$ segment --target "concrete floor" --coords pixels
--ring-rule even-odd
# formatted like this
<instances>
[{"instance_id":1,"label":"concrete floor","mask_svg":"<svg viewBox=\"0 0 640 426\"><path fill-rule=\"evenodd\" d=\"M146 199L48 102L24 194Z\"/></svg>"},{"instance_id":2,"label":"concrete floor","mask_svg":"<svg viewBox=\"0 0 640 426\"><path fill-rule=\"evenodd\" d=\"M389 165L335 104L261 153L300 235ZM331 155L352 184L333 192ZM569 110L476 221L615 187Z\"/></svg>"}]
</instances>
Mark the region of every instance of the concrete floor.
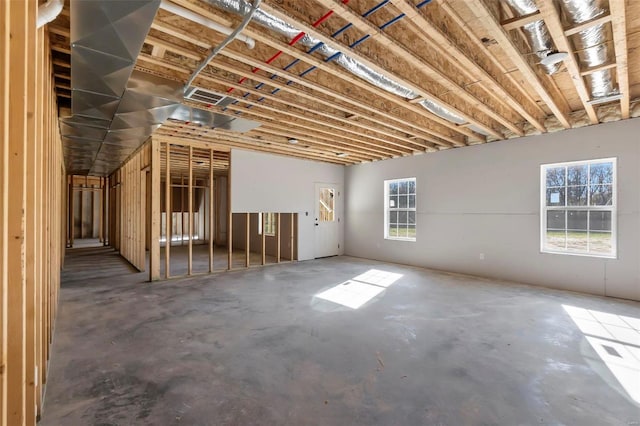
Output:
<instances>
[{"instance_id":1,"label":"concrete floor","mask_svg":"<svg viewBox=\"0 0 640 426\"><path fill-rule=\"evenodd\" d=\"M285 264L151 284L144 283L145 273L136 273L114 253L100 249L76 250L67 257L45 401L42 425L507 425L561 424L572 425L637 425L640 421L640 405L632 400L567 313L563 304L640 319L640 303L597 297L488 280L347 257ZM357 310L313 297L318 293L372 269L401 274L401 278Z\"/></svg>"}]
</instances>

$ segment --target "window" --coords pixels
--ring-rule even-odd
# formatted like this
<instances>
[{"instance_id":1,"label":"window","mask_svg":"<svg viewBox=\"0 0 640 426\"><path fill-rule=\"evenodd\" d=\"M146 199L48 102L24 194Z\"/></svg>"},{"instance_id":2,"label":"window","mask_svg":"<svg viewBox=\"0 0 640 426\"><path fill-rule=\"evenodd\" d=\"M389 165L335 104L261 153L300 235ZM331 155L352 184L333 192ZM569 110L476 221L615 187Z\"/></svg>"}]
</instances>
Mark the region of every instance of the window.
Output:
<instances>
[{"instance_id":1,"label":"window","mask_svg":"<svg viewBox=\"0 0 640 426\"><path fill-rule=\"evenodd\" d=\"M275 236L276 231L276 227L275 214L273 213L258 213L258 233L260 236L264 230L265 236Z\"/></svg>"},{"instance_id":2,"label":"window","mask_svg":"<svg viewBox=\"0 0 640 426\"><path fill-rule=\"evenodd\" d=\"M319 216L319 221L324 222L333 222L335 219L335 211L334 188L320 188L319 195L319 210L318 208Z\"/></svg>"},{"instance_id":3,"label":"window","mask_svg":"<svg viewBox=\"0 0 640 426\"><path fill-rule=\"evenodd\" d=\"M387 180L384 182L385 198L385 239L403 240L410 241L416 241L416 178L404 178L406 179Z\"/></svg>"},{"instance_id":4,"label":"window","mask_svg":"<svg viewBox=\"0 0 640 426\"><path fill-rule=\"evenodd\" d=\"M541 252L575 254L603 257L616 257L616 158L597 160L541 165Z\"/></svg>"}]
</instances>

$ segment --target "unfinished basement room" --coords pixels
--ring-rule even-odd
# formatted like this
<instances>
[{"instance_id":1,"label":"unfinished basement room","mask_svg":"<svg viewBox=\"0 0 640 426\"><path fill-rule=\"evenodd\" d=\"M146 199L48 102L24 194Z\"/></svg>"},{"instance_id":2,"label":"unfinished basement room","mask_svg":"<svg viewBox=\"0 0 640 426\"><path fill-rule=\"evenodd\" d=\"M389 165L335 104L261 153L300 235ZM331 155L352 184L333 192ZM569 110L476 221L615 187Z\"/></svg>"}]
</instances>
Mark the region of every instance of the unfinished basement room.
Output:
<instances>
[{"instance_id":1,"label":"unfinished basement room","mask_svg":"<svg viewBox=\"0 0 640 426\"><path fill-rule=\"evenodd\" d=\"M0 426L230 425L497 426L536 425L640 426L640 0L0 0L0 284Z\"/></svg>"}]
</instances>

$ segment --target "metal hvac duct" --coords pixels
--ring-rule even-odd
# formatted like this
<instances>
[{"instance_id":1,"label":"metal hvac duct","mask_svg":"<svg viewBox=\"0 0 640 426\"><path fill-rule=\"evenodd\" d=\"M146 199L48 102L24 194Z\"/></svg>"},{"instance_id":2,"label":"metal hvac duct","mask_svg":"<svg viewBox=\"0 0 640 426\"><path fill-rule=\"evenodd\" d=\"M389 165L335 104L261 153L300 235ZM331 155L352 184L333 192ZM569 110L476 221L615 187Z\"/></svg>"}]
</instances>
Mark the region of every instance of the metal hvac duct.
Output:
<instances>
[{"instance_id":1,"label":"metal hvac duct","mask_svg":"<svg viewBox=\"0 0 640 426\"><path fill-rule=\"evenodd\" d=\"M124 97L127 85L146 36L160 4L160 0L107 1L103 0L71 0L71 59L72 117L61 120L61 130L68 173L106 175L119 166L122 160L135 150L143 140L138 141L143 131L127 131L124 127L126 114L131 113L130 102L137 103L135 91ZM119 121L114 120L117 114L124 114Z\"/></svg>"},{"instance_id":2,"label":"metal hvac duct","mask_svg":"<svg viewBox=\"0 0 640 426\"><path fill-rule=\"evenodd\" d=\"M72 116L59 120L67 169L68 173L107 176L115 170L168 119L195 122L202 125L236 131L247 131L260 125L252 121L223 115L182 105L184 98L184 87L181 83L133 70L135 63L161 0L71 0L71 56Z\"/></svg>"},{"instance_id":3,"label":"metal hvac duct","mask_svg":"<svg viewBox=\"0 0 640 426\"><path fill-rule=\"evenodd\" d=\"M608 42L613 39L610 25L601 24L586 29L570 37L576 50L582 68L589 68L605 64L611 60ZM606 1L601 0L560 0L560 5L567 21L572 25L577 25L594 19L607 13ZM617 90L614 86L612 69L608 69L595 72L585 76L592 99L603 98L617 94Z\"/></svg>"},{"instance_id":4,"label":"metal hvac duct","mask_svg":"<svg viewBox=\"0 0 640 426\"><path fill-rule=\"evenodd\" d=\"M543 20L538 20L523 26L523 31L533 51L540 59L544 59L548 54L554 50L554 44ZM522 16L537 12L538 10L533 0L507 0L507 2L519 16ZM547 74L553 74L560 69L560 64L552 64L548 65L541 65Z\"/></svg>"}]
</instances>

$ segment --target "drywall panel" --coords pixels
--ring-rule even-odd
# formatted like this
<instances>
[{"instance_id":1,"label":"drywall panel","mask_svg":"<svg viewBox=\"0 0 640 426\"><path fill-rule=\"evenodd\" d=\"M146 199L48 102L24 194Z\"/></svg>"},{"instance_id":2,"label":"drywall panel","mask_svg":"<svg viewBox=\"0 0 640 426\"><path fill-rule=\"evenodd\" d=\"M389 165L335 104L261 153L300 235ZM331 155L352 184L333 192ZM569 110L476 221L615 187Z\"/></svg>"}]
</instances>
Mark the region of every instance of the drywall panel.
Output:
<instances>
[{"instance_id":1,"label":"drywall panel","mask_svg":"<svg viewBox=\"0 0 640 426\"><path fill-rule=\"evenodd\" d=\"M340 188L344 188L344 167L342 166L234 149L231 156L231 195L232 213L255 212L267 212L298 213L298 260L308 260L314 257L315 226L314 222L315 200L315 183L326 183L337 184ZM343 196L341 192L336 199L337 203L336 209L340 227L339 236L341 255L344 248L343 223Z\"/></svg>"},{"instance_id":2,"label":"drywall panel","mask_svg":"<svg viewBox=\"0 0 640 426\"><path fill-rule=\"evenodd\" d=\"M640 119L635 119L507 141L348 167L345 173L346 189L346 254L356 256L504 279L551 287L631 299L640 300L640 146L637 141L640 130ZM618 157L618 259L609 259L540 253L540 164L601 158ZM383 180L404 177L417 177L417 242L385 241L383 234Z\"/></svg>"}]
</instances>

